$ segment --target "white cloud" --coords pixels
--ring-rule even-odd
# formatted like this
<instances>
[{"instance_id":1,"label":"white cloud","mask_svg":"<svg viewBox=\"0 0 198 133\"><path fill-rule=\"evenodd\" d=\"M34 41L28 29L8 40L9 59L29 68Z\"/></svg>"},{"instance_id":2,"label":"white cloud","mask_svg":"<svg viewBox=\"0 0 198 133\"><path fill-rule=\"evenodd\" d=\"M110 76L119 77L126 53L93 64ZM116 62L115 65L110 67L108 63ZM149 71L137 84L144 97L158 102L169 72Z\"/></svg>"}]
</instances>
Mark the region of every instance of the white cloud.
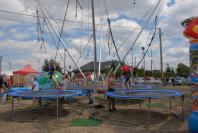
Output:
<instances>
[{"instance_id":1,"label":"white cloud","mask_svg":"<svg viewBox=\"0 0 198 133\"><path fill-rule=\"evenodd\" d=\"M2 37L6 34L5 33L0 31L0 37Z\"/></svg>"},{"instance_id":2,"label":"white cloud","mask_svg":"<svg viewBox=\"0 0 198 133\"><path fill-rule=\"evenodd\" d=\"M0 8L6 10L19 11L17 12L22 11L26 8L25 7L24 4L19 0L1 0L0 3Z\"/></svg>"},{"instance_id":3,"label":"white cloud","mask_svg":"<svg viewBox=\"0 0 198 133\"><path fill-rule=\"evenodd\" d=\"M182 34L183 28L180 23L186 18L197 15L198 9L197 10L198 3L192 0L177 0L175 5L168 8L165 2L161 13L162 18L160 18L159 25L162 29L163 35L162 34L163 43L164 63L170 62L172 66L176 66L178 62L184 62L185 64L189 64L188 59L189 58L188 51L189 44ZM107 1L107 5L109 16L112 22L111 23L115 41L118 47L122 47L120 53L122 58L133 42L139 31L132 28L117 28L120 27L134 27L141 28L144 21L147 17L142 18L146 14L150 14L150 9L153 9L158 0L138 0L136 5L133 5L131 0L121 1L119 0ZM0 36L5 37L5 39L1 41L0 50L1 53L9 54L14 65L12 66L23 65L29 63L38 68L38 59L43 60L46 56L44 50L39 50L40 45L35 40L31 40L24 42L6 39L10 37L1 29ZM66 40L71 40L72 45L69 50L76 61L80 55L76 50L81 47L85 47L89 39L87 34L91 34L92 32L91 5L89 0L83 0L84 4L83 13L83 21L91 24L83 24L82 30L83 32L82 45L80 36L81 32L81 23L67 22L65 24L64 31L67 33ZM11 0L3 1L0 1L0 8L4 10L30 14L35 14L35 6L34 1L26 0ZM67 2L65 0L53 1L55 0L42 0L43 5L47 8L54 18L64 19L63 18ZM100 18L102 18L107 25L105 7L104 2L100 0L95 0L95 9L96 23L100 23ZM145 30L135 45L134 50L134 56L138 60L141 55L141 46L146 46L147 38L150 31ZM33 32L35 35L36 27L31 26L27 26L28 33L21 31L17 31L16 27L10 30L17 40L31 37ZM81 16L82 10L78 8L77 13L78 16L75 18L76 11L75 8L75 1L71 1L67 16L69 20L81 22L82 18ZM102 60L106 60L117 59L115 55L115 58L108 54L108 47L106 39L106 34L107 26L103 26L103 36L104 42L102 43L103 53ZM17 19L15 20L26 21L36 23L36 18L0 13L0 18ZM153 55L157 66L159 66L159 42L155 41L152 45ZM55 52L55 48L47 44L48 55L52 58L54 58ZM97 44L100 44L100 25L96 26L97 34ZM9 27L9 24L15 25L15 23L6 23L1 21L1 26ZM59 32L60 30L62 22L58 21L56 27ZM83 58L78 65L80 65L86 62ZM113 45L111 45L111 53L115 52ZM69 58L67 63L71 65L73 64ZM126 58L130 63L130 55ZM90 47L93 47L93 42L90 42ZM149 58L147 58L147 64L149 64ZM12 59L16 55L17 59ZM57 60L61 61L60 56ZM21 25L22 27L23 23L17 23ZM63 56L63 51L61 48L61 52ZM91 55L89 58L94 59ZM124 41L126 44L122 46ZM82 5L82 1L79 1ZM138 22L141 22L141 26Z\"/></svg>"},{"instance_id":4,"label":"white cloud","mask_svg":"<svg viewBox=\"0 0 198 133\"><path fill-rule=\"evenodd\" d=\"M12 68L14 69L18 69L26 65L27 64L31 64L35 69L39 70L39 61L41 62L41 66L42 65L45 59L54 59L56 50L55 48L51 47L45 42L46 45L47 57L46 56L44 49L41 50L40 48L40 44L37 43L37 41L31 41L23 42L11 40L6 40L2 42L0 42L1 43L0 47L1 55L3 55L3 63L2 67L3 71L10 70L8 61L12 63ZM76 62L78 60L79 56L79 55L75 49L68 49L68 50ZM71 60L69 56L68 58L68 54L66 54L67 68L69 65L74 66L73 62ZM61 64L62 68L63 66L63 62L58 53L57 59ZM61 49L59 51L62 56L64 55L64 51L65 50ZM86 62L83 62L84 59L82 58L78 65L83 64Z\"/></svg>"}]
</instances>

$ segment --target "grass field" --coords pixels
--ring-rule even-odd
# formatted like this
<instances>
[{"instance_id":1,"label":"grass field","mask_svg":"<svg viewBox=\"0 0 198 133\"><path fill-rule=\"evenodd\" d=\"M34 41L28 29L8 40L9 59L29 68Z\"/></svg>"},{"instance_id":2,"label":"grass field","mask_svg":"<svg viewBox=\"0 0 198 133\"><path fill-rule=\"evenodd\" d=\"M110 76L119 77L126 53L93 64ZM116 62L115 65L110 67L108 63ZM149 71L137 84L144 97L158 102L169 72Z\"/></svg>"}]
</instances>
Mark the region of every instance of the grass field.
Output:
<instances>
[{"instance_id":1,"label":"grass field","mask_svg":"<svg viewBox=\"0 0 198 133\"><path fill-rule=\"evenodd\" d=\"M93 110L93 106L88 104L87 105L88 101L86 97L81 100L79 99L75 100L69 105L64 103L64 110L62 115L57 122L56 115L56 108L52 102L51 108L45 108L38 110L32 110L32 100L25 100L15 101L15 117L17 121L13 121L11 113L11 103L9 102L4 105L0 103L0 133L79 133L120 133L158 133L188 133L187 119L191 111L191 94L190 90L188 86L178 86L174 87L164 87L161 89L175 89L179 90L183 92L185 97L184 102L184 113L185 117L184 121L178 120L175 116L171 115L169 107L169 99L153 100L151 101L151 105L148 105L148 100L139 101L127 100L116 100L116 106L119 111L113 112L108 112L107 103L106 98L101 94L97 96L96 101L104 105L106 108L102 109ZM75 119L81 118L86 119L90 118L91 116L96 118L102 120L102 124L95 126L71 126L71 121ZM172 101L172 109L175 113L179 113L181 109L181 98L173 98ZM150 117L148 117L149 113L148 108L151 107L150 113ZM83 105L80 109L80 102L83 102ZM81 114L81 109L83 111Z\"/></svg>"}]
</instances>

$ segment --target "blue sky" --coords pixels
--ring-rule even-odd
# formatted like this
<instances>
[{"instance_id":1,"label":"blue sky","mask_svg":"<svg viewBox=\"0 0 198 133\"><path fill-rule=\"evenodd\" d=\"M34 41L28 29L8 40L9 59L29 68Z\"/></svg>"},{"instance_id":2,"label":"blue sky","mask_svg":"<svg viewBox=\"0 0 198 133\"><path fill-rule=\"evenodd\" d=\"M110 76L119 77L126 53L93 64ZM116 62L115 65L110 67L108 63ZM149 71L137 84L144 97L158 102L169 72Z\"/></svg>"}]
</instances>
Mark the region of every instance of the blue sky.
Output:
<instances>
[{"instance_id":1,"label":"blue sky","mask_svg":"<svg viewBox=\"0 0 198 133\"><path fill-rule=\"evenodd\" d=\"M27 64L31 64L35 69L39 70L42 63L47 56L50 59L55 57L56 48L51 38L50 34L45 24L45 33L44 35L47 54L45 54L45 50L40 48L41 42L37 42L37 24L36 18L2 12L0 10L0 54L3 57L2 70L5 71L12 69L18 69ZM184 38L182 34L183 28L180 24L184 19L192 16L196 16L197 8L198 4L191 0L164 0L160 8L158 16L158 27L162 27L163 54L165 67L168 62L174 68L181 62L189 66L188 40ZM134 6L130 0L121 1L119 0L106 0L109 19L110 17L114 37L116 44L121 49L119 53L122 58L135 39L141 29L145 23L149 15L154 8L158 0L138 0ZM77 63L81 52L85 49L84 55L77 64L80 66L88 62L93 60L93 41L88 42L92 33L91 7L90 0L79 0L83 9L78 8L76 18L75 0L70 0L70 3L66 20L78 21L78 23L74 22L65 22L63 39L69 51ZM96 25L97 47L97 53L99 53L99 45L102 44L102 61L117 59L114 48L112 44L110 46L110 55L109 52L107 37L107 18L104 0L95 0L95 7L96 23L100 24L101 18L103 22L102 31L103 42L101 44L101 25ZM6 1L0 1L0 9L1 10L32 15L36 15L35 11L36 7L35 2L31 0L8 0ZM63 19L66 6L65 0L54 1L52 0L40 0L51 15L55 18ZM142 52L141 47L144 46L146 47L149 41L148 35L150 39L154 30L145 29L135 45L133 49L133 61L137 63L139 60ZM154 68L159 69L160 62L159 57L159 38L157 33L156 37L152 45L152 49L153 57L146 56L146 66L148 70L150 66L151 58L154 62ZM55 22L52 20L57 31L60 32L62 22L58 21ZM146 28L151 28L153 24L156 13L155 12ZM67 69L69 65L74 66L71 60L66 53ZM126 57L126 62L130 64L132 63L132 54ZM63 46L60 44L60 52L63 57L64 50ZM57 59L62 65L62 60L58 54ZM58 40L54 33L52 33L57 43ZM39 9L40 16L42 15ZM50 29L52 31L51 26Z\"/></svg>"}]
</instances>

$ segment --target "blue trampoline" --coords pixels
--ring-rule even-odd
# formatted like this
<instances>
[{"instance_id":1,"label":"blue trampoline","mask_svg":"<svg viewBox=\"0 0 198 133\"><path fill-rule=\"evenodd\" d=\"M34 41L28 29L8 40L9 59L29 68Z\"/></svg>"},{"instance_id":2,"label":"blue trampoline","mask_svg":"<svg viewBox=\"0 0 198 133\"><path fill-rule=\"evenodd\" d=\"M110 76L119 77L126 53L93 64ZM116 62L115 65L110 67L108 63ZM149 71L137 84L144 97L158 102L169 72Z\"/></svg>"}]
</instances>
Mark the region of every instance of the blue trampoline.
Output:
<instances>
[{"instance_id":1,"label":"blue trampoline","mask_svg":"<svg viewBox=\"0 0 198 133\"><path fill-rule=\"evenodd\" d=\"M124 90L126 91L120 91L110 92L106 92L106 95L109 97L121 99L145 99L149 98L154 99L160 99L174 97L179 97L183 96L183 93L180 92L175 90L128 90L130 91Z\"/></svg>"},{"instance_id":2,"label":"blue trampoline","mask_svg":"<svg viewBox=\"0 0 198 133\"><path fill-rule=\"evenodd\" d=\"M16 91L10 92L9 91L8 96L16 97L20 97L26 99L41 98L46 98L53 99L59 97L73 97L80 96L84 93L82 91L78 90L59 90L61 91L53 90L42 90L38 91Z\"/></svg>"},{"instance_id":3,"label":"blue trampoline","mask_svg":"<svg viewBox=\"0 0 198 133\"><path fill-rule=\"evenodd\" d=\"M31 91L31 88L25 87L14 87L10 89L9 92L22 91Z\"/></svg>"},{"instance_id":4,"label":"blue trampoline","mask_svg":"<svg viewBox=\"0 0 198 133\"><path fill-rule=\"evenodd\" d=\"M180 119L183 120L184 118L183 101L184 103L184 94L176 90L127 90L129 91L124 90L124 91L107 92L106 93L107 96L112 98L121 99L148 99L149 105L151 104L151 99L170 99L170 112L176 116ZM171 99L174 97L181 97L181 113L178 115L174 114L176 113L171 112L172 107L172 103ZM149 109L150 111L150 106Z\"/></svg>"},{"instance_id":5,"label":"blue trampoline","mask_svg":"<svg viewBox=\"0 0 198 133\"><path fill-rule=\"evenodd\" d=\"M81 95L85 95L83 96L87 95L87 94L90 89L83 88L82 86L76 85L69 85L71 86L67 86L67 90L71 90L82 91L83 94Z\"/></svg>"},{"instance_id":6,"label":"blue trampoline","mask_svg":"<svg viewBox=\"0 0 198 133\"><path fill-rule=\"evenodd\" d=\"M56 99L57 103L56 101L57 111L56 110L57 114L57 119L59 115L59 105L61 105L61 101L60 98L67 97L74 97L83 96L83 91L79 90L42 90L38 91L12 91L8 93L8 96L14 97L12 99L12 113L14 113L14 98L20 98L18 97L25 99L34 99L32 98L37 99Z\"/></svg>"}]
</instances>

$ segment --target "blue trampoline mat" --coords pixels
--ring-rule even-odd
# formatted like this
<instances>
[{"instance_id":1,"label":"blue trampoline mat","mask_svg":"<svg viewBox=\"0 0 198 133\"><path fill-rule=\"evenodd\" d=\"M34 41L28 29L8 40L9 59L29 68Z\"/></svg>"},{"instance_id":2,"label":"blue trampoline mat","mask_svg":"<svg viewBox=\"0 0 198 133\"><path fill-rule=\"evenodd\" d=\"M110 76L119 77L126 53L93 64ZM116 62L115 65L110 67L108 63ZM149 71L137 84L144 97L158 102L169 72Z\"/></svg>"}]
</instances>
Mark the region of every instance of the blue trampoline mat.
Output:
<instances>
[{"instance_id":1,"label":"blue trampoline mat","mask_svg":"<svg viewBox=\"0 0 198 133\"><path fill-rule=\"evenodd\" d=\"M144 99L149 98L156 99L160 99L172 97L176 97L183 96L183 93L180 92L175 90L132 90L126 91L126 90L124 91L120 91L110 92L106 92L106 95L110 97L121 99Z\"/></svg>"},{"instance_id":2,"label":"blue trampoline mat","mask_svg":"<svg viewBox=\"0 0 198 133\"><path fill-rule=\"evenodd\" d=\"M10 92L9 91L8 96L16 97L20 97L26 99L41 98L47 98L54 99L58 97L73 97L82 96L83 94L83 92L79 90L60 90L62 91L54 90L42 90L38 91L18 91Z\"/></svg>"},{"instance_id":3,"label":"blue trampoline mat","mask_svg":"<svg viewBox=\"0 0 198 133\"><path fill-rule=\"evenodd\" d=\"M67 88L76 89L82 89L82 87L78 85L69 85L71 86L67 86Z\"/></svg>"},{"instance_id":4,"label":"blue trampoline mat","mask_svg":"<svg viewBox=\"0 0 198 133\"><path fill-rule=\"evenodd\" d=\"M31 88L25 87L14 87L10 89L9 92L22 91L31 91Z\"/></svg>"},{"instance_id":5,"label":"blue trampoline mat","mask_svg":"<svg viewBox=\"0 0 198 133\"><path fill-rule=\"evenodd\" d=\"M130 85L130 88L133 89L153 89L153 87L152 86L148 86L139 84L135 85Z\"/></svg>"}]
</instances>

